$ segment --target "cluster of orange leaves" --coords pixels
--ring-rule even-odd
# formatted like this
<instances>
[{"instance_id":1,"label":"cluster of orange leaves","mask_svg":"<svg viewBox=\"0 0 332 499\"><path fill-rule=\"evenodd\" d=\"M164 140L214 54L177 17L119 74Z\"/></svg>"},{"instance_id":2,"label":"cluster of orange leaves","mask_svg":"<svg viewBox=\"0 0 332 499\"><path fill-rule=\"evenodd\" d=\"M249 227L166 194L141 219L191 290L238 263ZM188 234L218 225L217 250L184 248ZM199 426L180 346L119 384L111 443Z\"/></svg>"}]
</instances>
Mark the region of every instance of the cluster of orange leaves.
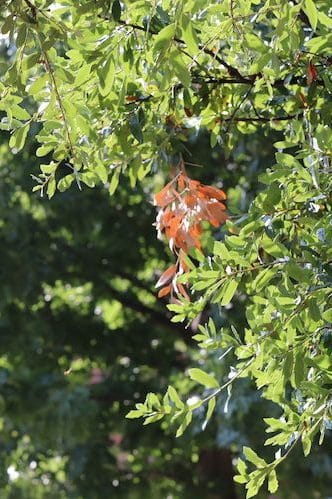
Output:
<instances>
[{"instance_id":1,"label":"cluster of orange leaves","mask_svg":"<svg viewBox=\"0 0 332 499\"><path fill-rule=\"evenodd\" d=\"M198 181L190 179L184 172L181 172L173 179L159 192L154 197L154 203L159 209L155 224L160 238L164 234L169 242L170 248L177 257L177 262L166 270L157 282L156 287L161 287L157 297L175 293L190 299L182 283L176 282L178 276L189 270L184 258L192 247L201 250L202 221L206 221L217 228L227 220L226 207L223 202L226 198L224 191L212 186L202 184Z\"/></svg>"}]
</instances>

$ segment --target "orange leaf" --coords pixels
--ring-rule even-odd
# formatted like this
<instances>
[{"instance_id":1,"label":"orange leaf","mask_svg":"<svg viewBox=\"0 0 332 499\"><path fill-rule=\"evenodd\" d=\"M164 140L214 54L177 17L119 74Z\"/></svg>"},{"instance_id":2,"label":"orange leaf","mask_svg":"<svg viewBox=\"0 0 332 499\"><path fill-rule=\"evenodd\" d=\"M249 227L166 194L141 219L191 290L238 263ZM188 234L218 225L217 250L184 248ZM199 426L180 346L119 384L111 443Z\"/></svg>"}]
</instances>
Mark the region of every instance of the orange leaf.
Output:
<instances>
[{"instance_id":1,"label":"orange leaf","mask_svg":"<svg viewBox=\"0 0 332 499\"><path fill-rule=\"evenodd\" d=\"M175 278L178 273L188 272L189 268L183 257L192 248L201 249L202 222L207 221L214 226L218 227L227 220L226 207L223 202L226 198L225 192L213 186L201 184L199 181L191 179L182 171L158 193L154 197L154 201L159 210L155 224L159 234L163 232L168 240L170 248L178 257L176 265L172 265L162 274L155 287L161 287L158 294L159 297L165 296L174 291L185 298L190 299L186 289L182 284L177 284Z\"/></svg>"},{"instance_id":2,"label":"orange leaf","mask_svg":"<svg viewBox=\"0 0 332 499\"><path fill-rule=\"evenodd\" d=\"M185 253L180 248L179 257L179 262L180 266L179 271L180 273L182 269L184 273L188 271L189 269L189 268L185 260Z\"/></svg>"},{"instance_id":3,"label":"orange leaf","mask_svg":"<svg viewBox=\"0 0 332 499\"><path fill-rule=\"evenodd\" d=\"M126 97L126 101L129 102L135 102L140 100L140 98L134 95L127 95Z\"/></svg>"},{"instance_id":4,"label":"orange leaf","mask_svg":"<svg viewBox=\"0 0 332 499\"><path fill-rule=\"evenodd\" d=\"M184 287L181 283L177 283L177 286L179 293L189 301L190 301L190 298Z\"/></svg>"},{"instance_id":5,"label":"orange leaf","mask_svg":"<svg viewBox=\"0 0 332 499\"><path fill-rule=\"evenodd\" d=\"M222 203L214 202L215 203L210 203L208 206L208 210L211 215L209 219L210 223L215 226L217 227L219 226L226 221L227 217L227 216L225 212L225 207Z\"/></svg>"},{"instance_id":6,"label":"orange leaf","mask_svg":"<svg viewBox=\"0 0 332 499\"><path fill-rule=\"evenodd\" d=\"M168 286L161 288L158 293L158 298L164 297L164 296L168 295L171 291L171 285L168 285Z\"/></svg>"},{"instance_id":7,"label":"orange leaf","mask_svg":"<svg viewBox=\"0 0 332 499\"><path fill-rule=\"evenodd\" d=\"M168 228L169 238L171 237L175 237L181 225L182 219L180 216L175 216L170 220Z\"/></svg>"},{"instance_id":8,"label":"orange leaf","mask_svg":"<svg viewBox=\"0 0 332 499\"><path fill-rule=\"evenodd\" d=\"M188 185L190 190L193 191L196 189L200 189L198 188L202 185L199 181L193 180L192 180L187 177L188 181Z\"/></svg>"},{"instance_id":9,"label":"orange leaf","mask_svg":"<svg viewBox=\"0 0 332 499\"><path fill-rule=\"evenodd\" d=\"M226 199L226 195L225 192L220 189L210 186L204 186L202 185L199 189L199 191L203 193L205 195L210 198L213 198L219 200L224 200Z\"/></svg>"},{"instance_id":10,"label":"orange leaf","mask_svg":"<svg viewBox=\"0 0 332 499\"><path fill-rule=\"evenodd\" d=\"M312 62L311 61L308 63L307 70L307 84L310 85L311 85L312 82L317 80L318 76L318 73L316 68Z\"/></svg>"},{"instance_id":11,"label":"orange leaf","mask_svg":"<svg viewBox=\"0 0 332 499\"><path fill-rule=\"evenodd\" d=\"M170 186L172 182L170 182L160 191L154 195L154 204L162 208L163 208L172 202L175 198L174 192L170 188Z\"/></svg>"},{"instance_id":12,"label":"orange leaf","mask_svg":"<svg viewBox=\"0 0 332 499\"><path fill-rule=\"evenodd\" d=\"M306 108L308 107L308 103L306 98L304 94L301 92L299 92L298 96L301 102L302 106L302 107Z\"/></svg>"},{"instance_id":13,"label":"orange leaf","mask_svg":"<svg viewBox=\"0 0 332 499\"><path fill-rule=\"evenodd\" d=\"M180 191L183 191L185 189L186 183L186 179L183 173L180 173L178 177L177 183L178 181L178 187Z\"/></svg>"},{"instance_id":14,"label":"orange leaf","mask_svg":"<svg viewBox=\"0 0 332 499\"><path fill-rule=\"evenodd\" d=\"M155 286L156 287L164 286L167 283L172 279L176 272L176 265L173 265L167 269L166 270L160 277L158 281Z\"/></svg>"},{"instance_id":15,"label":"orange leaf","mask_svg":"<svg viewBox=\"0 0 332 499\"><path fill-rule=\"evenodd\" d=\"M184 201L186 205L190 208L194 208L195 207L197 203L197 199L195 195L192 194L192 191L189 195L188 193L184 198Z\"/></svg>"}]
</instances>

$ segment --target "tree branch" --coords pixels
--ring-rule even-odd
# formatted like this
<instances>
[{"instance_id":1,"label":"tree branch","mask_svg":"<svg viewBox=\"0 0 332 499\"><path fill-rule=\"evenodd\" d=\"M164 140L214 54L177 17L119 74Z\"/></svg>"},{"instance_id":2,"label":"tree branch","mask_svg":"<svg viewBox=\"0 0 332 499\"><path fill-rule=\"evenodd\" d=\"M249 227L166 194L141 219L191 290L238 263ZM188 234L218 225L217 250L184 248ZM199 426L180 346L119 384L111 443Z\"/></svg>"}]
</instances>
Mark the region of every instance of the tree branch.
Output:
<instances>
[{"instance_id":1,"label":"tree branch","mask_svg":"<svg viewBox=\"0 0 332 499\"><path fill-rule=\"evenodd\" d=\"M281 121L285 121L299 118L303 117L303 113L298 113L298 114L282 116L270 117L259 116L257 117L252 117L224 118L220 118L221 123L222 122L266 122Z\"/></svg>"},{"instance_id":2,"label":"tree branch","mask_svg":"<svg viewBox=\"0 0 332 499\"><path fill-rule=\"evenodd\" d=\"M220 84L240 84L253 85L256 79L261 77L261 73L243 76L238 69L229 64L212 50L208 48L203 44L199 44L199 49L206 54L210 56L227 70L231 78L213 78L213 77L205 79L197 78L198 79L192 78L193 83ZM125 27L129 27L135 30L141 31L150 35L155 36L159 32L151 30L148 31L144 26L137 24L119 20L118 23ZM308 86L304 77L294 77L286 84L296 84L302 86ZM285 79L277 79L271 86L275 88L281 88L285 86ZM184 40L174 37L174 41L182 45L186 46ZM318 80L314 83L320 86L324 85L323 80ZM103 20L110 21L114 21L113 19L104 16L100 16Z\"/></svg>"},{"instance_id":3,"label":"tree branch","mask_svg":"<svg viewBox=\"0 0 332 499\"><path fill-rule=\"evenodd\" d=\"M91 253L73 248L69 245L58 242L58 246L61 250L60 255L66 255L65 260L68 265L68 255L72 255L76 261L85 262L85 279L93 283L99 297L113 298L121 303L123 306L141 314L149 319L155 324L159 325L180 335L185 343L189 345L195 344L191 336L190 329L186 330L184 326L179 323L172 323L167 315L162 311L147 305L141 302L135 293L128 291L123 292L119 291L110 284L110 280L118 277L123 278L131 282L133 287L137 287L142 289L146 292L153 294L152 290L148 288L134 276L128 274L122 270L117 270L102 264L98 265L102 259L97 257L95 253L92 260L90 259ZM68 278L73 278L82 279L81 271L72 269L68 273Z\"/></svg>"},{"instance_id":4,"label":"tree branch","mask_svg":"<svg viewBox=\"0 0 332 499\"><path fill-rule=\"evenodd\" d=\"M31 11L32 15L35 20L36 16L37 7L30 2L30 0L24 0L24 1L27 5Z\"/></svg>"},{"instance_id":5,"label":"tree branch","mask_svg":"<svg viewBox=\"0 0 332 499\"><path fill-rule=\"evenodd\" d=\"M60 94L55 76L54 70L51 64L48 54L47 50L44 49L43 44L41 37L37 33L37 38L39 42L41 52L43 56L44 61L44 65L48 73L51 85L55 95L56 101L57 101L62 118L65 134L67 141L68 147L72 157L74 156L74 147L71 138L67 116L66 111L63 104L62 98Z\"/></svg>"},{"instance_id":6,"label":"tree branch","mask_svg":"<svg viewBox=\"0 0 332 499\"><path fill-rule=\"evenodd\" d=\"M199 44L199 49L211 57L224 67L226 68L230 76L242 81L243 82L247 80L247 79L243 77L237 69L230 65L228 63L212 50L208 48L203 44ZM147 31L145 27L134 23L130 23L119 19L118 23L123 26L131 28L135 30L141 31L150 35L154 36L158 34L158 32L151 30ZM181 38L174 37L173 40L182 45L186 46L186 43ZM109 21L115 21L109 17L99 16L103 19Z\"/></svg>"},{"instance_id":7,"label":"tree branch","mask_svg":"<svg viewBox=\"0 0 332 499\"><path fill-rule=\"evenodd\" d=\"M256 79L261 77L261 73L243 76L238 69L229 64L212 50L201 44L197 45L201 51L210 56L227 70L231 78L210 78L198 81L191 80L195 83L220 84L242 84L253 85ZM143 26L134 23L130 23L119 19L118 23L123 26L130 27L135 30L138 30L153 36L157 35L158 31L148 30ZM295 84L303 86L307 86L305 78L299 77L294 77L286 84ZM285 79L277 79L271 86L277 88L285 87ZM181 39L177 37L173 37L174 41L182 45L186 46L186 43ZM314 82L320 86L324 84L321 80ZM110 17L102 17L102 19L110 21Z\"/></svg>"},{"instance_id":8,"label":"tree branch","mask_svg":"<svg viewBox=\"0 0 332 499\"><path fill-rule=\"evenodd\" d=\"M197 76L192 78L193 83L221 85L224 84L239 84L252 85L256 82L254 81L262 75L258 74L254 74L246 77L236 78L206 78ZM303 76L298 77L294 76L285 83L286 78L276 80L270 85L274 88L281 88L286 86L284 85L292 85L307 86L306 78ZM325 83L321 80L316 80L315 84L322 87Z\"/></svg>"}]
</instances>

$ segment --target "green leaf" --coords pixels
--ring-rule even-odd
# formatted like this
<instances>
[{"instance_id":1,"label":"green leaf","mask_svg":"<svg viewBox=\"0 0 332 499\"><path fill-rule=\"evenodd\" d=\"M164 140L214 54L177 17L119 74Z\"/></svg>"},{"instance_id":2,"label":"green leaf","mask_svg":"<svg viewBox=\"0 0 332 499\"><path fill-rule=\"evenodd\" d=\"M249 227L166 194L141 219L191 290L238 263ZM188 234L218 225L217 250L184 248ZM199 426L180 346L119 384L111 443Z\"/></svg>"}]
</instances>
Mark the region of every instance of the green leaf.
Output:
<instances>
[{"instance_id":1,"label":"green leaf","mask_svg":"<svg viewBox=\"0 0 332 499\"><path fill-rule=\"evenodd\" d=\"M296 388L300 387L301 383L305 378L305 366L304 362L303 353L304 352L301 351L297 352L294 361L294 366L291 378L292 385Z\"/></svg>"},{"instance_id":2,"label":"green leaf","mask_svg":"<svg viewBox=\"0 0 332 499\"><path fill-rule=\"evenodd\" d=\"M50 200L53 196L55 192L56 188L56 182L54 176L55 175L52 175L49 180L47 184L47 195Z\"/></svg>"},{"instance_id":3,"label":"green leaf","mask_svg":"<svg viewBox=\"0 0 332 499\"><path fill-rule=\"evenodd\" d=\"M208 323L209 332L210 332L212 337L216 337L217 333L216 327L214 322L212 318L213 317L210 317Z\"/></svg>"},{"instance_id":4,"label":"green leaf","mask_svg":"<svg viewBox=\"0 0 332 499\"><path fill-rule=\"evenodd\" d=\"M297 264L293 262L289 262L285 267L285 269L291 277L299 282L305 282L310 283L311 279L311 271L307 269L304 269Z\"/></svg>"},{"instance_id":5,"label":"green leaf","mask_svg":"<svg viewBox=\"0 0 332 499\"><path fill-rule=\"evenodd\" d=\"M16 42L15 44L17 48L23 46L26 40L27 32L27 27L25 24L20 26L17 33Z\"/></svg>"},{"instance_id":6,"label":"green leaf","mask_svg":"<svg viewBox=\"0 0 332 499\"><path fill-rule=\"evenodd\" d=\"M113 19L117 22L120 21L121 15L121 5L119 0L114 0L112 6L112 15Z\"/></svg>"},{"instance_id":7,"label":"green leaf","mask_svg":"<svg viewBox=\"0 0 332 499\"><path fill-rule=\"evenodd\" d=\"M323 312L322 316L324 320L328 322L332 322L332 308L329 309Z\"/></svg>"},{"instance_id":8,"label":"green leaf","mask_svg":"<svg viewBox=\"0 0 332 499\"><path fill-rule=\"evenodd\" d=\"M121 171L120 168L117 168L113 170L113 174L110 182L109 189L109 193L110 195L114 194L115 191L119 183L119 179Z\"/></svg>"},{"instance_id":9,"label":"green leaf","mask_svg":"<svg viewBox=\"0 0 332 499\"><path fill-rule=\"evenodd\" d=\"M279 163L290 168L301 168L301 163L293 156L291 154L281 153L277 152L275 156L278 163Z\"/></svg>"},{"instance_id":10,"label":"green leaf","mask_svg":"<svg viewBox=\"0 0 332 499\"><path fill-rule=\"evenodd\" d=\"M258 52L266 52L268 48L267 47L263 42L262 39L255 35L251 33L247 33L245 36L246 43L247 47Z\"/></svg>"},{"instance_id":11,"label":"green leaf","mask_svg":"<svg viewBox=\"0 0 332 499\"><path fill-rule=\"evenodd\" d=\"M129 124L130 130L132 134L139 143L142 144L144 140L143 134L142 131L141 124L136 113L133 113L129 118Z\"/></svg>"},{"instance_id":12,"label":"green leaf","mask_svg":"<svg viewBox=\"0 0 332 499\"><path fill-rule=\"evenodd\" d=\"M154 43L153 52L157 53L168 48L172 39L174 38L175 34L175 24L169 24L169 25L162 29L154 39Z\"/></svg>"},{"instance_id":13,"label":"green leaf","mask_svg":"<svg viewBox=\"0 0 332 499\"><path fill-rule=\"evenodd\" d=\"M250 474L250 480L248 484L247 482L246 488L248 489L247 492L246 498L248 499L252 497L256 496L259 490L263 484L266 478L266 470L256 470Z\"/></svg>"},{"instance_id":14,"label":"green leaf","mask_svg":"<svg viewBox=\"0 0 332 499\"><path fill-rule=\"evenodd\" d=\"M95 187L95 186L99 179L95 173L90 171L89 171L82 174L79 174L79 179L83 182L89 187L91 188Z\"/></svg>"},{"instance_id":15,"label":"green leaf","mask_svg":"<svg viewBox=\"0 0 332 499\"><path fill-rule=\"evenodd\" d=\"M25 57L24 61L26 69L30 69L34 67L38 62L40 57L40 53L39 52L35 52ZM49 75L47 75L47 79L49 80Z\"/></svg>"},{"instance_id":16,"label":"green leaf","mask_svg":"<svg viewBox=\"0 0 332 499\"><path fill-rule=\"evenodd\" d=\"M199 45L198 47L199 41L197 35L190 19L188 16L183 15L182 18L182 38L186 44L189 53L194 56L198 54L199 52Z\"/></svg>"},{"instance_id":17,"label":"green leaf","mask_svg":"<svg viewBox=\"0 0 332 499\"><path fill-rule=\"evenodd\" d=\"M311 448L312 444L311 438L307 436L303 435L302 438L302 444L304 456L308 456L310 453Z\"/></svg>"},{"instance_id":18,"label":"green leaf","mask_svg":"<svg viewBox=\"0 0 332 499\"><path fill-rule=\"evenodd\" d=\"M261 247L269 254L276 258L282 258L289 255L289 252L285 246L278 241L270 239L269 237L265 235L261 238L260 243Z\"/></svg>"},{"instance_id":19,"label":"green leaf","mask_svg":"<svg viewBox=\"0 0 332 499\"><path fill-rule=\"evenodd\" d=\"M322 317L319 306L317 305L317 301L314 299L312 299L308 301L308 303L309 313L312 320L316 322L320 321Z\"/></svg>"},{"instance_id":20,"label":"green leaf","mask_svg":"<svg viewBox=\"0 0 332 499\"><path fill-rule=\"evenodd\" d=\"M331 29L332 27L332 18L325 14L324 12L320 11L321 12L317 12L319 21L324 25Z\"/></svg>"},{"instance_id":21,"label":"green leaf","mask_svg":"<svg viewBox=\"0 0 332 499\"><path fill-rule=\"evenodd\" d=\"M176 438L181 437L184 432L187 427L188 427L192 420L192 411L189 410L185 415L181 424L178 429L176 433Z\"/></svg>"},{"instance_id":22,"label":"green leaf","mask_svg":"<svg viewBox=\"0 0 332 499\"><path fill-rule=\"evenodd\" d=\"M233 478L236 483L238 483L242 484L247 483L248 479L245 476L241 475L235 475L234 478Z\"/></svg>"},{"instance_id":23,"label":"green leaf","mask_svg":"<svg viewBox=\"0 0 332 499\"><path fill-rule=\"evenodd\" d=\"M86 64L84 64L79 70L75 76L75 80L73 84L74 87L83 85L84 84L90 80L92 76L91 73L91 66Z\"/></svg>"},{"instance_id":24,"label":"green leaf","mask_svg":"<svg viewBox=\"0 0 332 499\"><path fill-rule=\"evenodd\" d=\"M189 87L191 83L191 75L186 65L186 63L184 59L181 54L177 51L173 50L169 55L169 59L168 57L169 62L172 66L175 74L184 86L185 87Z\"/></svg>"},{"instance_id":25,"label":"green leaf","mask_svg":"<svg viewBox=\"0 0 332 499\"><path fill-rule=\"evenodd\" d=\"M293 356L293 352L291 351L290 351L286 353L285 358L283 364L283 375L285 379L286 380L290 379L291 375L292 375L294 362Z\"/></svg>"},{"instance_id":26,"label":"green leaf","mask_svg":"<svg viewBox=\"0 0 332 499\"><path fill-rule=\"evenodd\" d=\"M66 190L70 187L73 182L75 178L75 175L73 174L69 174L62 178L58 183L58 189L61 193L62 192Z\"/></svg>"},{"instance_id":27,"label":"green leaf","mask_svg":"<svg viewBox=\"0 0 332 499\"><path fill-rule=\"evenodd\" d=\"M247 473L247 466L245 462L240 458L239 458L237 462L237 470L239 471L240 475L246 475Z\"/></svg>"},{"instance_id":28,"label":"green leaf","mask_svg":"<svg viewBox=\"0 0 332 499\"><path fill-rule=\"evenodd\" d=\"M54 150L55 146L56 145L49 145L45 144L41 146L36 150L36 156L39 157L43 157L47 155L53 150Z\"/></svg>"},{"instance_id":29,"label":"green leaf","mask_svg":"<svg viewBox=\"0 0 332 499\"><path fill-rule=\"evenodd\" d=\"M29 90L29 94L33 96L37 94L47 85L48 81L48 75L46 74L36 78L36 79L30 86L28 92Z\"/></svg>"},{"instance_id":30,"label":"green leaf","mask_svg":"<svg viewBox=\"0 0 332 499\"><path fill-rule=\"evenodd\" d=\"M222 258L223 260L228 261L230 260L230 253L227 248L225 244L219 241L215 241L214 244L213 250L213 254Z\"/></svg>"},{"instance_id":31,"label":"green leaf","mask_svg":"<svg viewBox=\"0 0 332 499\"><path fill-rule=\"evenodd\" d=\"M52 174L56 171L57 167L57 164L53 162L49 163L51 164L44 164L40 165L40 168L42 172L48 175Z\"/></svg>"},{"instance_id":32,"label":"green leaf","mask_svg":"<svg viewBox=\"0 0 332 499\"><path fill-rule=\"evenodd\" d=\"M248 488L246 496L246 499L250 499L252 497L256 496L259 490L259 489L258 485L255 482L251 481L253 482L249 482L248 487L246 488Z\"/></svg>"},{"instance_id":33,"label":"green leaf","mask_svg":"<svg viewBox=\"0 0 332 499\"><path fill-rule=\"evenodd\" d=\"M317 8L313 0L304 0L304 10L308 18L310 23L313 30L316 30L318 18L318 13Z\"/></svg>"},{"instance_id":34,"label":"green leaf","mask_svg":"<svg viewBox=\"0 0 332 499\"><path fill-rule=\"evenodd\" d=\"M9 146L14 149L16 149L16 152L20 151L23 148L26 141L27 135L29 130L30 124L27 124L15 130L14 132L11 136L9 142Z\"/></svg>"},{"instance_id":35,"label":"green leaf","mask_svg":"<svg viewBox=\"0 0 332 499\"><path fill-rule=\"evenodd\" d=\"M11 31L14 26L14 23L13 16L8 16L4 21L2 24L1 29L1 33L5 34Z\"/></svg>"},{"instance_id":36,"label":"green leaf","mask_svg":"<svg viewBox=\"0 0 332 499\"><path fill-rule=\"evenodd\" d=\"M167 392L171 401L173 402L178 409L182 409L186 406L185 405L180 398L176 390L171 386L169 386Z\"/></svg>"},{"instance_id":37,"label":"green leaf","mask_svg":"<svg viewBox=\"0 0 332 499\"><path fill-rule=\"evenodd\" d=\"M201 384L207 388L217 388L219 387L219 383L217 381L213 376L208 374L200 369L196 368L191 368L193 369L189 369L188 373L191 379Z\"/></svg>"},{"instance_id":38,"label":"green leaf","mask_svg":"<svg viewBox=\"0 0 332 499\"><path fill-rule=\"evenodd\" d=\"M158 408L158 410L161 406L160 400L156 394L152 392L149 392L146 397L146 401L145 403L148 407L153 408Z\"/></svg>"},{"instance_id":39,"label":"green leaf","mask_svg":"<svg viewBox=\"0 0 332 499\"><path fill-rule=\"evenodd\" d=\"M144 413L140 410L132 410L128 413L127 413L125 417L129 419L131 419L140 418L143 414Z\"/></svg>"},{"instance_id":40,"label":"green leaf","mask_svg":"<svg viewBox=\"0 0 332 499\"><path fill-rule=\"evenodd\" d=\"M99 73L99 91L102 96L105 97L112 91L115 74L115 67L113 57L111 54L103 67Z\"/></svg>"},{"instance_id":41,"label":"green leaf","mask_svg":"<svg viewBox=\"0 0 332 499\"><path fill-rule=\"evenodd\" d=\"M234 295L239 284L239 281L234 279L228 279L222 288L222 298L220 304L222 306L228 305L231 301Z\"/></svg>"},{"instance_id":42,"label":"green leaf","mask_svg":"<svg viewBox=\"0 0 332 499\"><path fill-rule=\"evenodd\" d=\"M257 292L261 291L276 274L278 270L275 268L268 268L261 271L260 271L252 283L253 289Z\"/></svg>"},{"instance_id":43,"label":"green leaf","mask_svg":"<svg viewBox=\"0 0 332 499\"><path fill-rule=\"evenodd\" d=\"M202 425L202 430L204 431L207 425L207 424L211 417L214 411L216 404L216 399L217 398L213 397L209 400L208 405L208 407L205 419Z\"/></svg>"},{"instance_id":44,"label":"green leaf","mask_svg":"<svg viewBox=\"0 0 332 499\"><path fill-rule=\"evenodd\" d=\"M164 414L156 414L146 417L143 423L143 425L147 425L158 421L162 419L164 416Z\"/></svg>"},{"instance_id":45,"label":"green leaf","mask_svg":"<svg viewBox=\"0 0 332 499\"><path fill-rule=\"evenodd\" d=\"M106 167L102 164L100 164L95 167L95 171L100 179L104 184L107 182L108 178L108 173Z\"/></svg>"},{"instance_id":46,"label":"green leaf","mask_svg":"<svg viewBox=\"0 0 332 499\"><path fill-rule=\"evenodd\" d=\"M269 492L273 493L277 491L278 487L278 482L276 472L274 468L268 476L268 488Z\"/></svg>"},{"instance_id":47,"label":"green leaf","mask_svg":"<svg viewBox=\"0 0 332 499\"><path fill-rule=\"evenodd\" d=\"M263 468L268 465L267 464L264 460L265 459L260 458L251 448L245 446L244 448L243 446L243 452L247 460L259 468Z\"/></svg>"}]
</instances>

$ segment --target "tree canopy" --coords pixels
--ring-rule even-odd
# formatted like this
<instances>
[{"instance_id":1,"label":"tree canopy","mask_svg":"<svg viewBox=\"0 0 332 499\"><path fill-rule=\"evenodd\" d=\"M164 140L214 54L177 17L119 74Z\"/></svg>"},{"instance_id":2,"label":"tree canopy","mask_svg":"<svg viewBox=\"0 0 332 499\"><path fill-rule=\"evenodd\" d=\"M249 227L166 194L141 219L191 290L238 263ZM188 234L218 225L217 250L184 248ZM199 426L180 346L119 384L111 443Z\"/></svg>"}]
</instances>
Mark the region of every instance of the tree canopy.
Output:
<instances>
[{"instance_id":1,"label":"tree canopy","mask_svg":"<svg viewBox=\"0 0 332 499\"><path fill-rule=\"evenodd\" d=\"M166 434L160 448L173 450L173 462L196 451L173 442L172 434L194 443L191 427L218 428L221 414L236 414L236 391L268 401L256 412L269 436L263 449L264 437L239 439L244 446L234 448L238 472L234 479L245 487L247 499L258 494L265 480L270 494L278 490L278 467L301 447L306 457L324 442L325 434L331 426L331 366L332 330L331 233L332 78L330 1L279 1L136 1L6 0L0 16L3 45L0 87L1 128L7 135L11 152L3 145L4 160L13 163L14 172L7 167L4 174L4 206L21 206L22 212L8 211L4 232L7 243L3 260L15 271L13 282L7 285L1 320L17 320L19 339L8 336L9 355L2 368L20 378L20 359L30 363L28 381L51 387L48 411L66 393L62 419L88 401L92 422L95 418L99 386L108 371L112 390L129 391L126 404L115 405L118 395L105 400L105 410L100 413L100 430L114 413L156 424L146 431ZM36 195L53 199L47 204L16 187L27 181L11 154L29 161ZM69 434L61 436L63 467L78 466ZM152 199L159 210L156 225L172 250L168 254L156 240L152 227ZM85 318L100 335L97 339L76 332ZM51 379L38 378L32 365L52 364ZM91 488L91 497L102 497L102 489L94 495L94 480L90 473L83 486ZM156 280L164 305L156 303L152 285ZM45 321L46 334L33 335L39 321ZM137 358L132 377L120 374ZM158 365L151 364L150 348L158 350ZM34 339L27 352L23 346L29 330ZM39 251L23 252L32 239ZM121 329L121 336L110 337L105 330ZM84 389L81 370L91 376ZM123 420L127 433L137 423ZM172 374L172 361L182 374ZM137 479L144 481L138 461ZM166 332L174 332L179 338L173 341ZM23 440L27 430L18 422ZM165 305L173 315L169 323ZM153 462L162 462L162 451ZM161 384L154 374L165 376ZM175 362L174 344L180 357ZM59 367L68 374L60 377ZM135 254L125 248L135 246Z\"/></svg>"}]
</instances>

